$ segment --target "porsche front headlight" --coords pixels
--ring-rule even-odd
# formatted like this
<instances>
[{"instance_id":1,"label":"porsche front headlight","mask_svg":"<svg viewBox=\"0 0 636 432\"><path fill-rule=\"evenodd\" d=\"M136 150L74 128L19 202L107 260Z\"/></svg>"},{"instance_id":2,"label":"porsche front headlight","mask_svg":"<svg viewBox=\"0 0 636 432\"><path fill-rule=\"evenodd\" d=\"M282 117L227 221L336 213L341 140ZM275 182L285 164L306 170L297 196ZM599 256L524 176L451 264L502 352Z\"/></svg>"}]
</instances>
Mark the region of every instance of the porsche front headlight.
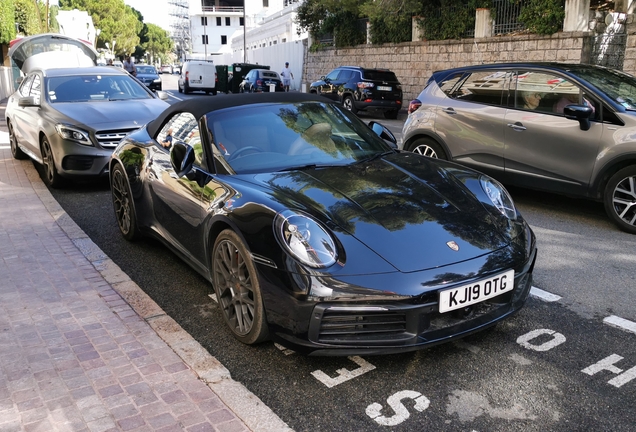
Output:
<instances>
[{"instance_id":1,"label":"porsche front headlight","mask_svg":"<svg viewBox=\"0 0 636 432\"><path fill-rule=\"evenodd\" d=\"M482 176L480 179L480 183L482 188L493 204L501 213L509 219L515 220L517 215L516 209L513 201L507 190L499 183L493 179L488 177Z\"/></svg>"},{"instance_id":2,"label":"porsche front headlight","mask_svg":"<svg viewBox=\"0 0 636 432\"><path fill-rule=\"evenodd\" d=\"M287 210L276 215L274 222L274 229L277 239L285 250L295 259L311 268L324 268L333 265L337 259L337 251L335 242L329 232L318 222L308 215L300 212Z\"/></svg>"}]
</instances>

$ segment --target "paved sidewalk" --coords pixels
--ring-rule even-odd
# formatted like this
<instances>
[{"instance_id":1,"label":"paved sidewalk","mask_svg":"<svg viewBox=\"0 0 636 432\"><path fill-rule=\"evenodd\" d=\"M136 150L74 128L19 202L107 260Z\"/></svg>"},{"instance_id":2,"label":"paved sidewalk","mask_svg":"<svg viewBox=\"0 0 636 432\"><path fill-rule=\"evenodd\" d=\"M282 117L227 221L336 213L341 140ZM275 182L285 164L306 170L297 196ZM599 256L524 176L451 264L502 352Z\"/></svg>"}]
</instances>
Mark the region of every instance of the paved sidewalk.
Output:
<instances>
[{"instance_id":1,"label":"paved sidewalk","mask_svg":"<svg viewBox=\"0 0 636 432\"><path fill-rule=\"evenodd\" d=\"M91 241L60 207L40 180L32 162L14 160L11 155L4 115L4 103L0 102L1 125L0 130L0 432L19 431L289 431L289 427L242 385L232 380L228 371L168 316Z\"/></svg>"}]
</instances>

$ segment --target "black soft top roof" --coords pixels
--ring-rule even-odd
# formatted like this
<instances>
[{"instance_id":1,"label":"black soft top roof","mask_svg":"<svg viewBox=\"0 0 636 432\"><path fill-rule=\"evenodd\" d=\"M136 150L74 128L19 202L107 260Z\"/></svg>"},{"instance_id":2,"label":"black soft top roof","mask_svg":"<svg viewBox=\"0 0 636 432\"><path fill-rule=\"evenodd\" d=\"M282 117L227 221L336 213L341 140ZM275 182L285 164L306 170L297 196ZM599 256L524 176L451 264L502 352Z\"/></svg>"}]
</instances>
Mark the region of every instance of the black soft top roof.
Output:
<instances>
[{"instance_id":1,"label":"black soft top roof","mask_svg":"<svg viewBox=\"0 0 636 432\"><path fill-rule=\"evenodd\" d=\"M210 112L231 107L264 103L292 103L308 101L316 101L326 103L333 103L330 99L314 94L290 92L281 92L277 93L254 93L232 94L227 95L222 94L212 97L200 97L181 101L172 105L163 112L154 120L148 124L147 129L150 136L154 136L166 121L176 113L183 112L189 112L198 120L204 115Z\"/></svg>"}]
</instances>

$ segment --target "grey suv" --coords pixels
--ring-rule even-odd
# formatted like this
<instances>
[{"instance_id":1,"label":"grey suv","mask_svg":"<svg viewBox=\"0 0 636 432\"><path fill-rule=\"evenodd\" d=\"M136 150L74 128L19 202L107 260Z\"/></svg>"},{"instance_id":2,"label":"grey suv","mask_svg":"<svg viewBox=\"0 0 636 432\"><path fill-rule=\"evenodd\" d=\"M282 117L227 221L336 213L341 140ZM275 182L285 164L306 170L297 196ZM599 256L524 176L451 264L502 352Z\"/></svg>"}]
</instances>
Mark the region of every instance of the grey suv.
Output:
<instances>
[{"instance_id":1,"label":"grey suv","mask_svg":"<svg viewBox=\"0 0 636 432\"><path fill-rule=\"evenodd\" d=\"M403 129L401 148L433 157L455 161L489 174L507 184L603 201L608 215L623 230L636 234L636 78L619 71L590 65L547 63L515 63L472 66L435 72L420 95L409 104L409 115Z\"/></svg>"}]
</instances>

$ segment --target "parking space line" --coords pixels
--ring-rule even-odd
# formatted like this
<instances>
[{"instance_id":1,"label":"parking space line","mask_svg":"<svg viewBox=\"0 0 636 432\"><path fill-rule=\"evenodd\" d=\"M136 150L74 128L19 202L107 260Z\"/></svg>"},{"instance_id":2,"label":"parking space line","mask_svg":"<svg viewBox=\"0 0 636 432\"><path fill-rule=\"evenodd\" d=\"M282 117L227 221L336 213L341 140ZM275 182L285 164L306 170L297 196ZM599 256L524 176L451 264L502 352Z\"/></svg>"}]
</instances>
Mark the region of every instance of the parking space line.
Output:
<instances>
[{"instance_id":1,"label":"parking space line","mask_svg":"<svg viewBox=\"0 0 636 432\"><path fill-rule=\"evenodd\" d=\"M549 302L553 302L557 301L561 299L561 297L555 294L553 294L535 287L531 287L530 294L534 297L536 297L544 301Z\"/></svg>"},{"instance_id":2,"label":"parking space line","mask_svg":"<svg viewBox=\"0 0 636 432\"><path fill-rule=\"evenodd\" d=\"M183 99L176 96L171 93L172 92L166 91L167 94L171 97L180 101L184 100Z\"/></svg>"},{"instance_id":3,"label":"parking space line","mask_svg":"<svg viewBox=\"0 0 636 432\"><path fill-rule=\"evenodd\" d=\"M613 315L608 317L604 318L603 322L613 327L619 328L627 331L636 334L636 323Z\"/></svg>"}]
</instances>

